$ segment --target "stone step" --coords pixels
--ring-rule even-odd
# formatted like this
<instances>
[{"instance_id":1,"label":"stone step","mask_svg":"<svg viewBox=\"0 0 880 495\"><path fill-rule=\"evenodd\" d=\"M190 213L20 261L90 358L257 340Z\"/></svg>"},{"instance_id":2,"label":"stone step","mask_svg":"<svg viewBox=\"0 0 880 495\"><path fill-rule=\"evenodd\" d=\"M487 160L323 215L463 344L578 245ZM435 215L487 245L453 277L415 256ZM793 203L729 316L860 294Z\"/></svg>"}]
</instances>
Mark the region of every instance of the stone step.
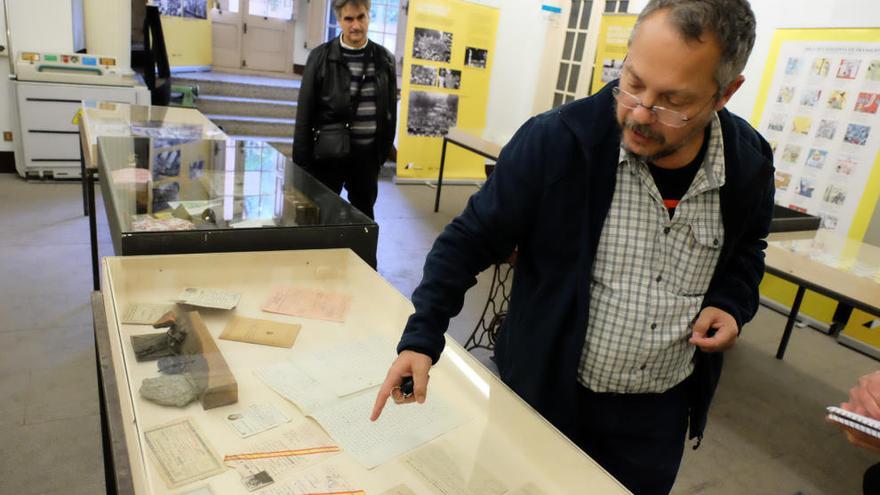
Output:
<instances>
[{"instance_id":1,"label":"stone step","mask_svg":"<svg viewBox=\"0 0 880 495\"><path fill-rule=\"evenodd\" d=\"M268 136L246 135L229 135L229 138L236 140L247 140L264 142L270 144L289 158L292 158L293 137Z\"/></svg>"},{"instance_id":2,"label":"stone step","mask_svg":"<svg viewBox=\"0 0 880 495\"><path fill-rule=\"evenodd\" d=\"M273 85L248 81L228 81L208 79L203 79L185 76L173 76L173 85L197 86L199 95L243 97L250 98L280 100L293 102L297 100L299 91L299 80L280 80L286 83ZM260 78L264 80L271 78Z\"/></svg>"},{"instance_id":3,"label":"stone step","mask_svg":"<svg viewBox=\"0 0 880 495\"><path fill-rule=\"evenodd\" d=\"M205 116L219 127L228 135L287 137L292 138L294 131L295 119L289 118L255 117L235 115L219 114L205 114Z\"/></svg>"},{"instance_id":4,"label":"stone step","mask_svg":"<svg viewBox=\"0 0 880 495\"><path fill-rule=\"evenodd\" d=\"M235 115L295 119L297 105L295 101L253 98L230 96L200 95L196 101L196 106L202 114Z\"/></svg>"}]
</instances>

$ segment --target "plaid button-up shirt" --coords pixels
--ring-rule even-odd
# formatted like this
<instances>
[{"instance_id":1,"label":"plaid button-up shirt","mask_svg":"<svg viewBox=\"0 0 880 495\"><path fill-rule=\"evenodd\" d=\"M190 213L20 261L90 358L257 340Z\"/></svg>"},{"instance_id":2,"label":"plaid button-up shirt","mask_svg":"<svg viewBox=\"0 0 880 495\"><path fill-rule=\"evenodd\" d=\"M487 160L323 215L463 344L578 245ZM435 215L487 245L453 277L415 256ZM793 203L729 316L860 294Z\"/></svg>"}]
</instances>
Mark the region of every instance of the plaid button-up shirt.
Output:
<instances>
[{"instance_id":1,"label":"plaid button-up shirt","mask_svg":"<svg viewBox=\"0 0 880 495\"><path fill-rule=\"evenodd\" d=\"M698 314L719 257L724 237L719 191L725 180L724 150L719 118L715 115L711 123L709 142L704 160L692 183L670 218L647 164L621 149L614 196L601 235L592 273L588 327L579 370L581 384L595 392L640 393L663 393L692 374L694 347L688 342L691 332L688 325Z\"/></svg>"}]
</instances>

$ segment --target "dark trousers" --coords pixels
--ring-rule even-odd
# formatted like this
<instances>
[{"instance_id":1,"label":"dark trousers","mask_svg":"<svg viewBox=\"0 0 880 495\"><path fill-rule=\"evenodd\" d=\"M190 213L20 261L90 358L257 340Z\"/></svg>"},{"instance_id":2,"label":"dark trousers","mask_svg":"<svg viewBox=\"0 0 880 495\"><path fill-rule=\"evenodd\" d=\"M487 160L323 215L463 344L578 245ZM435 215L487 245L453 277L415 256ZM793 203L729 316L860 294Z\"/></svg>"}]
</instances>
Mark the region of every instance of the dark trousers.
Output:
<instances>
[{"instance_id":1,"label":"dark trousers","mask_svg":"<svg viewBox=\"0 0 880 495\"><path fill-rule=\"evenodd\" d=\"M880 495L880 464L875 464L866 470L863 479L863 495Z\"/></svg>"},{"instance_id":2,"label":"dark trousers","mask_svg":"<svg viewBox=\"0 0 880 495\"><path fill-rule=\"evenodd\" d=\"M581 431L573 440L591 457L636 495L667 495L672 488L681 462L688 423L687 380L664 393L656 394L631 394L597 393L582 387L577 404L581 427Z\"/></svg>"},{"instance_id":3,"label":"dark trousers","mask_svg":"<svg viewBox=\"0 0 880 495\"><path fill-rule=\"evenodd\" d=\"M364 147L353 146L351 154L347 158L318 161L306 170L335 193L340 194L344 186L347 193L348 201L357 209L372 219L374 218L373 208L377 198L378 190L378 174L382 163L378 163L376 158L377 153L374 146Z\"/></svg>"}]
</instances>

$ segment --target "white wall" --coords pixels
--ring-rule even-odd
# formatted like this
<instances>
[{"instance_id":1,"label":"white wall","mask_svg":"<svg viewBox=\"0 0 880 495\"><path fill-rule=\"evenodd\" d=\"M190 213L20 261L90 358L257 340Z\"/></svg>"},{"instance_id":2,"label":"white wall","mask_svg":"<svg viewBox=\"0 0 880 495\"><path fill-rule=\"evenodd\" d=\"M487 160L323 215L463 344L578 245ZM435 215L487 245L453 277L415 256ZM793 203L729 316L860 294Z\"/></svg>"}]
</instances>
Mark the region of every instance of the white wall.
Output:
<instances>
[{"instance_id":1,"label":"white wall","mask_svg":"<svg viewBox=\"0 0 880 495\"><path fill-rule=\"evenodd\" d=\"M490 85L487 118L486 137L504 142L532 115L535 94L539 79L543 77L540 73L541 61L544 55L544 48L548 23L541 11L541 2L533 0L481 0L472 3L480 3L500 8L499 27L495 47L495 54Z\"/></svg>"}]
</instances>

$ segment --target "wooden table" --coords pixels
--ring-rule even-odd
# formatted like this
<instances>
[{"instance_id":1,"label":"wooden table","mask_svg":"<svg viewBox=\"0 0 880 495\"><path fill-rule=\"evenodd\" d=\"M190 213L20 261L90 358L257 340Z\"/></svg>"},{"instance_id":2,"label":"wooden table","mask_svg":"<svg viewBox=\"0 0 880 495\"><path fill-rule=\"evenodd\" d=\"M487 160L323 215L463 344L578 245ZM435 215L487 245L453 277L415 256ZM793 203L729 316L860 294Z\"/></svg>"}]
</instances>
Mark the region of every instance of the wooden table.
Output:
<instances>
[{"instance_id":1,"label":"wooden table","mask_svg":"<svg viewBox=\"0 0 880 495\"><path fill-rule=\"evenodd\" d=\"M835 235L828 231L819 230L814 238L789 241L771 241L766 251L766 272L793 283L798 287L776 355L778 359L783 359L806 289L808 289L869 313L880 315L880 248Z\"/></svg>"},{"instance_id":2,"label":"wooden table","mask_svg":"<svg viewBox=\"0 0 880 495\"><path fill-rule=\"evenodd\" d=\"M202 139L225 139L227 135L196 109L169 107L134 105L122 103L85 101L82 105L78 120L80 140L80 159L84 214L89 216L90 240L94 290L100 290L100 281L98 270L98 250L94 190L94 181L98 168L97 142L99 137L117 136L122 137L152 134L158 135L176 134L175 130L185 130L189 134L176 133L179 138L192 137L195 133Z\"/></svg>"},{"instance_id":3,"label":"wooden table","mask_svg":"<svg viewBox=\"0 0 880 495\"><path fill-rule=\"evenodd\" d=\"M447 145L451 143L467 150L494 161L497 160L503 146L497 143L478 136L472 131L460 129L456 127L452 127L443 137L439 172L435 199L434 212L438 212L444 172L446 156Z\"/></svg>"},{"instance_id":4,"label":"wooden table","mask_svg":"<svg viewBox=\"0 0 880 495\"><path fill-rule=\"evenodd\" d=\"M393 348L413 308L411 303L349 249L112 257L103 258L103 298L97 298L95 318L107 440L108 465L116 467L108 482L130 487L139 494L169 492L144 441L144 429L182 417L191 417L221 455L246 452L243 442L224 421L227 416L254 404L271 403L295 422L305 420L299 409L263 384L253 373L259 368L293 358L311 350L334 349L361 338L377 336L387 340L393 360ZM414 451L398 456L372 469L364 468L346 451L318 463L338 467L354 485L368 493L379 493L403 483L416 493L433 493L431 472L419 474L408 460L411 454L426 448L450 449L453 454L443 471L474 491L488 472L511 492L531 484L545 494L580 493L588 486L590 494L625 494L625 488L547 422L452 339L447 337L444 355L432 369L428 401L442 399L470 419ZM147 326L121 324L121 312L132 302L166 302L188 286L222 289L242 293L235 315L302 324L302 328L292 349L276 348L217 339L233 312L209 311L200 312L238 383L238 403L204 411L197 401L183 408L157 406L139 396L138 389L143 378L158 375L155 362L136 362L128 337L153 330ZM352 294L351 310L344 324L265 313L259 308L277 284ZM215 494L248 494L234 469L177 489L176 494L208 483ZM272 430L253 437L272 440L275 434ZM390 402L387 407L426 407L417 405L397 406ZM364 392L374 398L376 388Z\"/></svg>"}]
</instances>

